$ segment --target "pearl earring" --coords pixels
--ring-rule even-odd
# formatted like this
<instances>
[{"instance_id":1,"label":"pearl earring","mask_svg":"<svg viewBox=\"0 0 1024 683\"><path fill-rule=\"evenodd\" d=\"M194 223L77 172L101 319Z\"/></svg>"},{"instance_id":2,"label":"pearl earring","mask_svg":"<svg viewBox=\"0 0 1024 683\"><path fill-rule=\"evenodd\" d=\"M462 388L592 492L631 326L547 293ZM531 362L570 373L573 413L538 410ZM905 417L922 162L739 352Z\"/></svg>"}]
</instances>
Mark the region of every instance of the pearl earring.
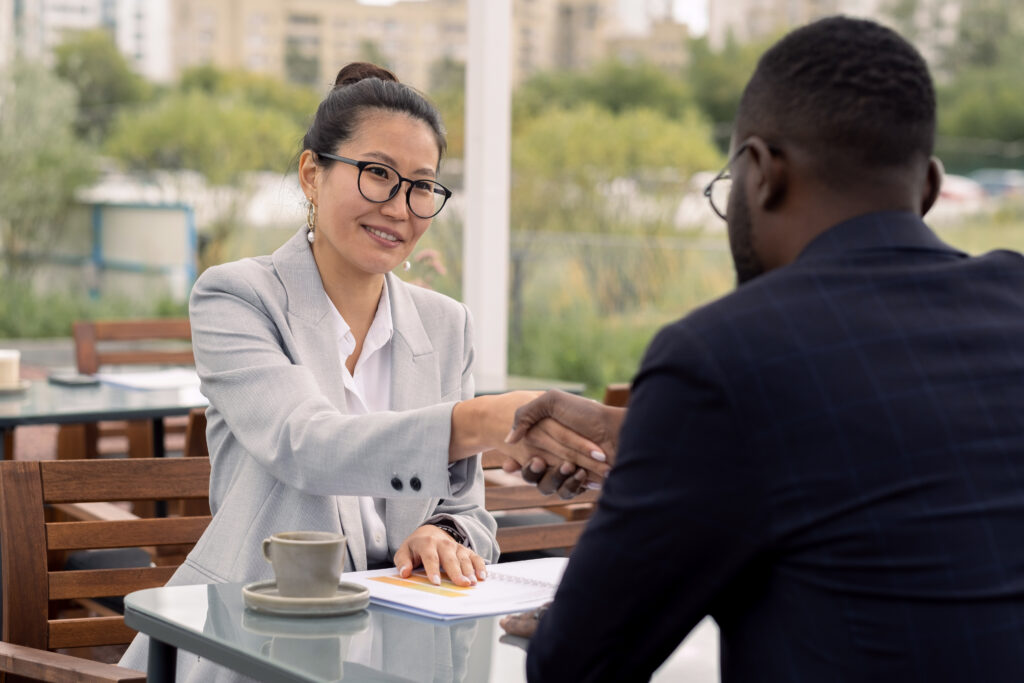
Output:
<instances>
[{"instance_id":1,"label":"pearl earring","mask_svg":"<svg viewBox=\"0 0 1024 683\"><path fill-rule=\"evenodd\" d=\"M316 206L310 197L308 200L306 222L308 230L306 235L308 243L312 244L315 239L315 232L317 212Z\"/></svg>"},{"instance_id":2,"label":"pearl earring","mask_svg":"<svg viewBox=\"0 0 1024 683\"><path fill-rule=\"evenodd\" d=\"M405 260L403 264L403 270L408 272L411 268L411 264L409 260Z\"/></svg>"}]
</instances>

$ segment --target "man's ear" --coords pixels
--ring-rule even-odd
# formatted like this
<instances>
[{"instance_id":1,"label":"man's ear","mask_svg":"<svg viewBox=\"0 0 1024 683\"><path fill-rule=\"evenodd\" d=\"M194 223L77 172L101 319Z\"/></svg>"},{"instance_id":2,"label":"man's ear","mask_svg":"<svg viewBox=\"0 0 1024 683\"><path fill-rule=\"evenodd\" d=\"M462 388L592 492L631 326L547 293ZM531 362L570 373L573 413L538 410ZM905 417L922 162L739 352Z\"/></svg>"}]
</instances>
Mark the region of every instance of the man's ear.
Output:
<instances>
[{"instance_id":1,"label":"man's ear","mask_svg":"<svg viewBox=\"0 0 1024 683\"><path fill-rule=\"evenodd\" d=\"M754 184L755 191L754 196L756 202L763 210L770 210L779 205L786 193L789 180L789 166L784 155L779 152L774 152L764 140L757 136L753 136L747 140L751 166L748 176Z\"/></svg>"},{"instance_id":2,"label":"man's ear","mask_svg":"<svg viewBox=\"0 0 1024 683\"><path fill-rule=\"evenodd\" d=\"M925 184L923 188L921 200L921 216L926 215L936 201L939 195L944 174L944 169L941 160L934 156L930 158Z\"/></svg>"}]
</instances>

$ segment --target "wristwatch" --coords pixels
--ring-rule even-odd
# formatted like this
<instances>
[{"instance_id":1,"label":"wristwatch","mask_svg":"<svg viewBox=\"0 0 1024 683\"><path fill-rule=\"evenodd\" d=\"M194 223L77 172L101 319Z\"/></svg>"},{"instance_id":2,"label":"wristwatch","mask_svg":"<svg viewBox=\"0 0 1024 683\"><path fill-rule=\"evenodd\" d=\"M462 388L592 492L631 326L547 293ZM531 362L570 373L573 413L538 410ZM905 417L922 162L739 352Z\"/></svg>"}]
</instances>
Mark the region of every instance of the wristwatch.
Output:
<instances>
[{"instance_id":1,"label":"wristwatch","mask_svg":"<svg viewBox=\"0 0 1024 683\"><path fill-rule=\"evenodd\" d=\"M432 525L444 531L458 543L461 545L468 546L468 539L464 533L452 522L446 519L441 519L430 523L433 524Z\"/></svg>"}]
</instances>

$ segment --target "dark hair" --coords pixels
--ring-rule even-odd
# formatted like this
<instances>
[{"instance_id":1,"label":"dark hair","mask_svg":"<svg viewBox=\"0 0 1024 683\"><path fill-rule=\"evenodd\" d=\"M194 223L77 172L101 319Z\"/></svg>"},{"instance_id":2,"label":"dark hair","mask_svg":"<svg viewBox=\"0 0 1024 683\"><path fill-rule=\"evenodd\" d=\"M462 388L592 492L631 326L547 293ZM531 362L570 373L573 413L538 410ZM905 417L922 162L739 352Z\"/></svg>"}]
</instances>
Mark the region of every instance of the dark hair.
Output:
<instances>
[{"instance_id":1,"label":"dark hair","mask_svg":"<svg viewBox=\"0 0 1024 683\"><path fill-rule=\"evenodd\" d=\"M762 56L740 102L736 128L737 136L762 135L771 142L791 141L812 153L824 173L833 180L848 180L853 173L871 168L906 166L931 156L934 144L936 103L933 84L925 62L916 49L895 32L872 21L830 16L789 33Z\"/></svg>"},{"instance_id":2,"label":"dark hair","mask_svg":"<svg viewBox=\"0 0 1024 683\"><path fill-rule=\"evenodd\" d=\"M392 72L371 63L355 62L347 65L339 71L333 88L319 105L313 121L303 139L303 150L311 150L315 152L333 152L339 144L349 139L368 111L374 109L403 113L425 122L433 132L439 149L439 158L443 156L446 146L445 130L438 110L418 91L400 82ZM322 165L329 165L332 161L315 156L316 162Z\"/></svg>"}]
</instances>

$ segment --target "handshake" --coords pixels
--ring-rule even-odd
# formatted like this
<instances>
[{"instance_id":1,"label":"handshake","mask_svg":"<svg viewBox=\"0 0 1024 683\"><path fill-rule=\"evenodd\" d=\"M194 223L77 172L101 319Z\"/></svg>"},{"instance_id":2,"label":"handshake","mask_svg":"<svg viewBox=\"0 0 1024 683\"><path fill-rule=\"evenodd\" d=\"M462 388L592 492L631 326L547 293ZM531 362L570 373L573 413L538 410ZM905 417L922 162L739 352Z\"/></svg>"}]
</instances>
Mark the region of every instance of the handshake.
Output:
<instances>
[{"instance_id":1,"label":"handshake","mask_svg":"<svg viewBox=\"0 0 1024 683\"><path fill-rule=\"evenodd\" d=\"M512 428L505 440L505 446L497 449L506 456L503 468L506 472L521 471L524 481L536 484L541 492L547 494L556 493L564 499L569 499L588 489L599 489L615 460L619 431L627 409L605 405L593 400L552 389L516 408Z\"/></svg>"}]
</instances>

